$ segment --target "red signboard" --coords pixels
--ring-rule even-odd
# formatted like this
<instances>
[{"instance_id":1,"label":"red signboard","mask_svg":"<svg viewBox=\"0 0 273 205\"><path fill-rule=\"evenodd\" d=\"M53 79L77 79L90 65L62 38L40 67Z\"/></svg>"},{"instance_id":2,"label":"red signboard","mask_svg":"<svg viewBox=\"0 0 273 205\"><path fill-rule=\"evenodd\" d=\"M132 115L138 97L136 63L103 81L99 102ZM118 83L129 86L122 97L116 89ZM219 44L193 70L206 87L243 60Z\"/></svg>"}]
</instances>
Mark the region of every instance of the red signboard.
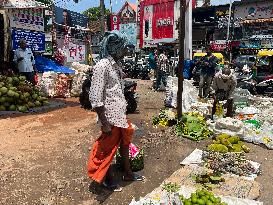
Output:
<instances>
[{"instance_id":1,"label":"red signboard","mask_svg":"<svg viewBox=\"0 0 273 205\"><path fill-rule=\"evenodd\" d=\"M111 15L110 18L111 31L114 30L119 30L120 21L120 17L117 15Z\"/></svg>"},{"instance_id":2,"label":"red signboard","mask_svg":"<svg viewBox=\"0 0 273 205\"><path fill-rule=\"evenodd\" d=\"M236 41L228 42L227 44L226 40L223 40L219 41L215 41L211 42L211 49L214 51L219 51L217 52L223 51L227 49L232 49L234 47L239 47L240 43L240 41Z\"/></svg>"},{"instance_id":3,"label":"red signboard","mask_svg":"<svg viewBox=\"0 0 273 205\"><path fill-rule=\"evenodd\" d=\"M163 4L155 4L153 8L154 9L153 14L153 30L152 35L153 33L153 39L169 38L173 38L173 34L174 16L174 2L167 2Z\"/></svg>"}]
</instances>

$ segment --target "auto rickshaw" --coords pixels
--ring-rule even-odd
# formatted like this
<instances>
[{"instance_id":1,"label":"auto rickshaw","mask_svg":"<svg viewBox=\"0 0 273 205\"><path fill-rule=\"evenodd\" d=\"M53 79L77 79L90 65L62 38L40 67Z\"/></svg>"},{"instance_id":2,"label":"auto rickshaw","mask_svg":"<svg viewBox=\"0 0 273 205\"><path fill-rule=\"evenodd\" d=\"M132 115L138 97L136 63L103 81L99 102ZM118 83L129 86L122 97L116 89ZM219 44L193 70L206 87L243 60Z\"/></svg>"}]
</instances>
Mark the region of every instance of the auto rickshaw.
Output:
<instances>
[{"instance_id":1,"label":"auto rickshaw","mask_svg":"<svg viewBox=\"0 0 273 205\"><path fill-rule=\"evenodd\" d=\"M211 53L219 60L219 64L222 68L224 66L225 62L225 61L224 57L222 53ZM203 57L207 55L207 53L194 53L193 58L194 61L198 61L199 60Z\"/></svg>"},{"instance_id":2,"label":"auto rickshaw","mask_svg":"<svg viewBox=\"0 0 273 205\"><path fill-rule=\"evenodd\" d=\"M225 61L224 56L220 53L212 53L218 60L218 65L216 69L216 71L218 71L222 69L223 69L224 65L225 65ZM198 84L200 79L200 69L199 71L196 67L192 70L194 70L192 74L193 80L194 80L194 84ZM207 53L194 53L193 58L193 62L197 62L203 57L207 55Z\"/></svg>"},{"instance_id":3,"label":"auto rickshaw","mask_svg":"<svg viewBox=\"0 0 273 205\"><path fill-rule=\"evenodd\" d=\"M256 63L255 66L257 68L253 70L253 77L255 77L258 83L265 80L273 78L273 50L262 50L258 52L257 57Z\"/></svg>"}]
</instances>

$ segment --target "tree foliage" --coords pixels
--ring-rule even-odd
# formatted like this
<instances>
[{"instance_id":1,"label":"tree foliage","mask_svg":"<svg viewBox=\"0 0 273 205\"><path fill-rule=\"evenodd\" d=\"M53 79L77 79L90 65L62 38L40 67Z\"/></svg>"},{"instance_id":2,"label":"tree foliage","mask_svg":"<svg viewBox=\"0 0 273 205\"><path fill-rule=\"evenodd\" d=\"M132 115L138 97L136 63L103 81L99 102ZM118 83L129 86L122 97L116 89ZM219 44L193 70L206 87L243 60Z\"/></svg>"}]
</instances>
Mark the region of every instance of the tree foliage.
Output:
<instances>
[{"instance_id":1,"label":"tree foliage","mask_svg":"<svg viewBox=\"0 0 273 205\"><path fill-rule=\"evenodd\" d=\"M101 10L100 7L93 7L91 8L90 8L83 12L84 15L88 16L91 21L95 21L100 19L100 14ZM106 17L110 15L110 11L109 9L105 9L105 17Z\"/></svg>"}]
</instances>

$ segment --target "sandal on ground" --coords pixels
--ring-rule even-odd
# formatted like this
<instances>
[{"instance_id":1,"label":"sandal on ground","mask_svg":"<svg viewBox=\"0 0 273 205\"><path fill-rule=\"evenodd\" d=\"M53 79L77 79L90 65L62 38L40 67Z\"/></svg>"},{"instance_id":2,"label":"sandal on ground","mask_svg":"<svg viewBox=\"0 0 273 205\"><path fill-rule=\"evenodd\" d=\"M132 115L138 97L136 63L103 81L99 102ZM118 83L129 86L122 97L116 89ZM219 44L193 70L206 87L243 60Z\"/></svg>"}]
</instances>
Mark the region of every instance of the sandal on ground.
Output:
<instances>
[{"instance_id":1,"label":"sandal on ground","mask_svg":"<svg viewBox=\"0 0 273 205\"><path fill-rule=\"evenodd\" d=\"M123 181L142 181L146 178L143 176L139 175L135 173L133 173L132 176L123 176Z\"/></svg>"},{"instance_id":2,"label":"sandal on ground","mask_svg":"<svg viewBox=\"0 0 273 205\"><path fill-rule=\"evenodd\" d=\"M103 187L104 187L109 190L115 192L121 192L122 191L122 187L115 183L114 183L110 185L105 182L102 183Z\"/></svg>"}]
</instances>

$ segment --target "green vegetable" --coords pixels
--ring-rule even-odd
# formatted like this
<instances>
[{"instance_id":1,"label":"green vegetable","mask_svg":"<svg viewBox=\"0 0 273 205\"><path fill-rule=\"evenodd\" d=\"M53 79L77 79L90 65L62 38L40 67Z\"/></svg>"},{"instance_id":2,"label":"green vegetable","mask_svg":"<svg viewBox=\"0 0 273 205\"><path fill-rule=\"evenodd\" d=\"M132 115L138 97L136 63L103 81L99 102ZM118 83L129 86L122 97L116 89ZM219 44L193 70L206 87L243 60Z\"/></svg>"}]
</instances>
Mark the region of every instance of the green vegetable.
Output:
<instances>
[{"instance_id":1,"label":"green vegetable","mask_svg":"<svg viewBox=\"0 0 273 205\"><path fill-rule=\"evenodd\" d=\"M208 129L208 128L205 121L201 115L194 114L190 113L183 115L183 120L180 121L176 126L176 132L178 136L181 136L195 141L199 141L207 138L211 136L212 136L212 131Z\"/></svg>"},{"instance_id":2,"label":"green vegetable","mask_svg":"<svg viewBox=\"0 0 273 205\"><path fill-rule=\"evenodd\" d=\"M173 192L174 193L179 191L180 187L178 184L174 183L166 183L165 185L164 183L162 189L168 192Z\"/></svg>"}]
</instances>

